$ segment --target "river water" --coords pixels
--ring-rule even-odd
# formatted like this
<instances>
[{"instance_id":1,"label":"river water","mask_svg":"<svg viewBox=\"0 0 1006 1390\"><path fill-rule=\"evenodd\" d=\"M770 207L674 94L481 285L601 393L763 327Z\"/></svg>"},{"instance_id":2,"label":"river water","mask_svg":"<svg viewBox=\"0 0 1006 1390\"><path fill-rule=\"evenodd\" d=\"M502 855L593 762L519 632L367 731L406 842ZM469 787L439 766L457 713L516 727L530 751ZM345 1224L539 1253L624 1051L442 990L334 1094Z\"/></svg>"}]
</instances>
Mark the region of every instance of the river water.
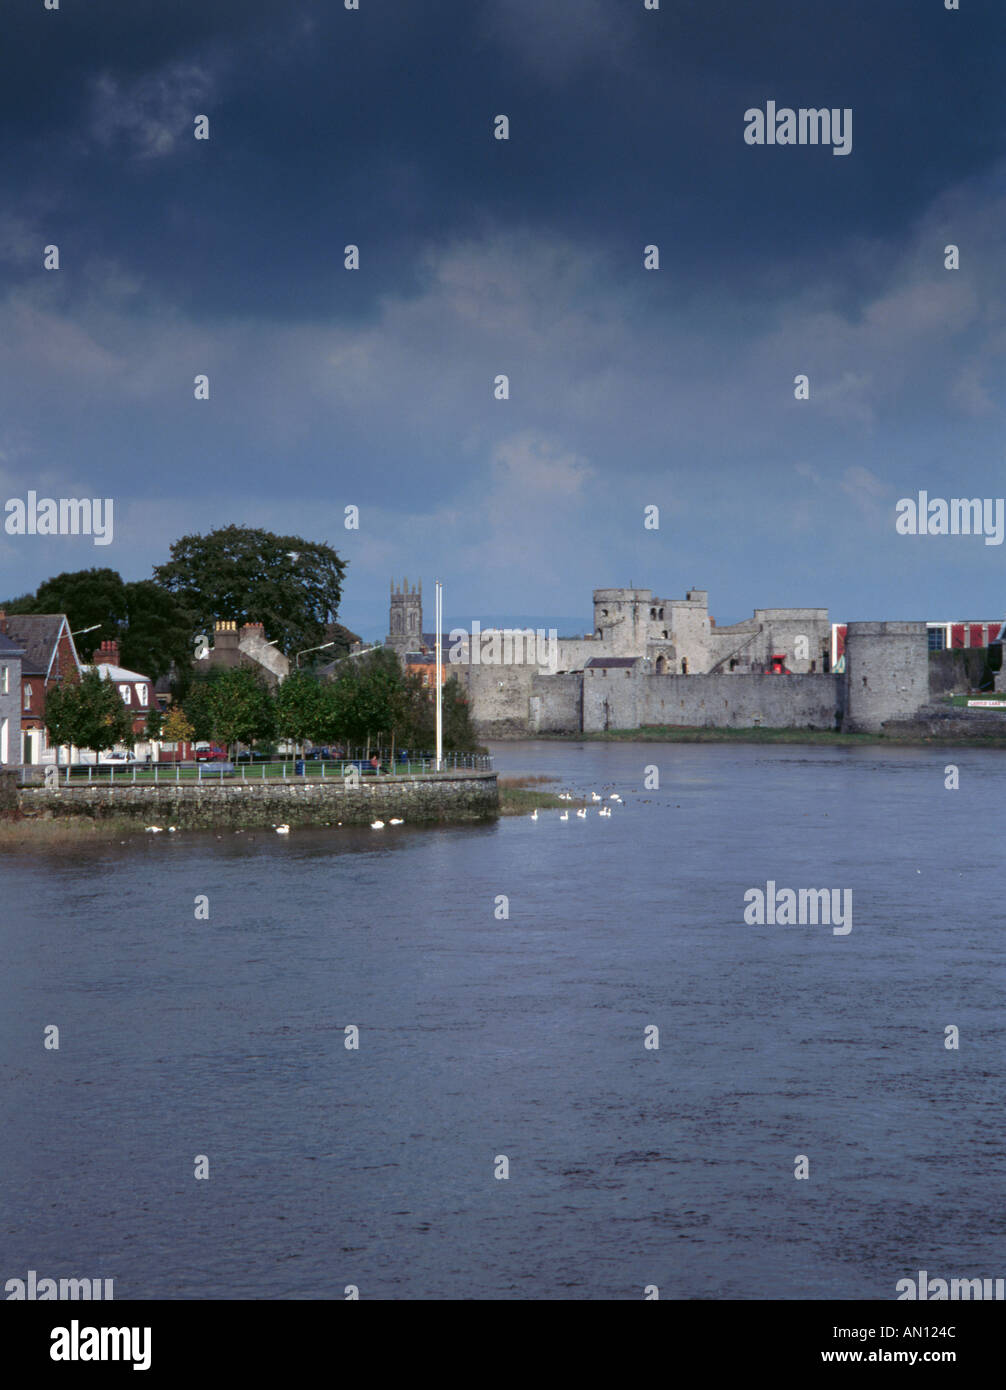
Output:
<instances>
[{"instance_id":1,"label":"river water","mask_svg":"<svg viewBox=\"0 0 1006 1390\"><path fill-rule=\"evenodd\" d=\"M158 835L79 850L4 852L2 870L0 1277L113 1277L116 1298L342 1298L350 1284L365 1298L637 1299L654 1283L663 1298L893 1298L901 1277L1001 1277L1006 1273L1002 1120L1006 959L1000 878L1006 752L975 750L529 743L496 745L498 770L556 774L559 788L620 794L611 818L544 812L476 827ZM778 887L851 889L853 928L744 923L745 890ZM44 1049L43 1029L59 1026L59 1050ZM959 767L959 790L945 787L947 764ZM209 1180L194 1179L197 1155L208 1160ZM648 1026L659 1028L659 1048L643 1047ZM947 1026L959 1028L959 1049L944 1046ZM348 1024L359 1028L359 1049L346 1049ZM209 919L195 918L197 896L208 898Z\"/></svg>"}]
</instances>

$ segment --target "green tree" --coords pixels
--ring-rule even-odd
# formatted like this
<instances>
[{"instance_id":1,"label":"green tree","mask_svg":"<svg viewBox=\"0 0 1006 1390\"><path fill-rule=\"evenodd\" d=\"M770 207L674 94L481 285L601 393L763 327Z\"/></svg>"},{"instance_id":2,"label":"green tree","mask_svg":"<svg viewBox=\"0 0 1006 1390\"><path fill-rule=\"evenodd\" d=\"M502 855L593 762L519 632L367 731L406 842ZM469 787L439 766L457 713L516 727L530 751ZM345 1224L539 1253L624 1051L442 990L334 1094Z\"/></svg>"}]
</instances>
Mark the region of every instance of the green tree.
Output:
<instances>
[{"instance_id":1,"label":"green tree","mask_svg":"<svg viewBox=\"0 0 1006 1390\"><path fill-rule=\"evenodd\" d=\"M4 606L12 613L66 613L73 631L97 626L97 630L87 633L84 645L88 654L104 640L117 639L126 620L125 584L118 572L109 568L93 568L61 573L44 581L35 592L7 602Z\"/></svg>"},{"instance_id":2,"label":"green tree","mask_svg":"<svg viewBox=\"0 0 1006 1390\"><path fill-rule=\"evenodd\" d=\"M457 676L453 676L444 684L442 700L442 722L443 746L445 750L464 752L479 751L481 747L476 738L471 722L471 713L465 692Z\"/></svg>"},{"instance_id":3,"label":"green tree","mask_svg":"<svg viewBox=\"0 0 1006 1390\"><path fill-rule=\"evenodd\" d=\"M184 536L171 546L169 562L154 568L156 581L176 597L195 623L195 630L211 635L214 620L261 621L270 637L276 639L281 650L293 652L326 642L326 624L334 622L340 600L345 564L332 547L295 536L280 536L266 530L232 525L201 535Z\"/></svg>"},{"instance_id":4,"label":"green tree","mask_svg":"<svg viewBox=\"0 0 1006 1390\"><path fill-rule=\"evenodd\" d=\"M210 690L213 672L195 674L188 686L183 707L175 706L182 709L191 730L187 737L199 740L210 740L214 737L213 726L214 717L211 703Z\"/></svg>"},{"instance_id":5,"label":"green tree","mask_svg":"<svg viewBox=\"0 0 1006 1390\"><path fill-rule=\"evenodd\" d=\"M186 701L185 712L192 724L196 739L210 739L225 744L232 754L237 743L251 744L261 739L273 738L275 734L275 710L273 698L263 679L249 667L240 666L214 670L193 679Z\"/></svg>"},{"instance_id":6,"label":"green tree","mask_svg":"<svg viewBox=\"0 0 1006 1390\"><path fill-rule=\"evenodd\" d=\"M362 643L360 636L338 622L331 622L326 625L324 640L335 644L323 653L317 653L327 662L340 659L348 654L352 645L356 643Z\"/></svg>"},{"instance_id":7,"label":"green tree","mask_svg":"<svg viewBox=\"0 0 1006 1390\"><path fill-rule=\"evenodd\" d=\"M49 739L57 747L64 744L96 752L111 748L117 743L133 744L132 716L124 705L115 685L101 677L94 668L85 671L80 681L75 683L62 682L47 693L45 719Z\"/></svg>"},{"instance_id":8,"label":"green tree","mask_svg":"<svg viewBox=\"0 0 1006 1390\"><path fill-rule=\"evenodd\" d=\"M149 676L155 681L175 668L188 669L193 653L193 622L175 597L152 580L141 580L125 584L126 623L119 633L120 657L123 666Z\"/></svg>"},{"instance_id":9,"label":"green tree","mask_svg":"<svg viewBox=\"0 0 1006 1390\"><path fill-rule=\"evenodd\" d=\"M290 672L280 685L275 697L275 727L278 735L302 747L305 740L316 740L324 738L327 721L324 688L315 675L307 671L295 670Z\"/></svg>"},{"instance_id":10,"label":"green tree","mask_svg":"<svg viewBox=\"0 0 1006 1390\"><path fill-rule=\"evenodd\" d=\"M85 660L106 640L118 640L122 665L156 680L170 671L173 663L187 666L192 654L192 623L175 597L149 579L126 583L116 571L106 567L62 573L44 581L34 594L23 595L4 604L9 613L66 613L72 631L96 628L82 634L81 647Z\"/></svg>"},{"instance_id":11,"label":"green tree","mask_svg":"<svg viewBox=\"0 0 1006 1390\"><path fill-rule=\"evenodd\" d=\"M164 715L156 705L151 707L148 712L145 724L145 737L149 740L160 740L163 736Z\"/></svg>"},{"instance_id":12,"label":"green tree","mask_svg":"<svg viewBox=\"0 0 1006 1390\"><path fill-rule=\"evenodd\" d=\"M336 700L347 738L355 744L365 743L368 756L372 742L385 740L390 744L400 711L403 676L397 656L390 648L380 648L361 657L343 660L335 682L338 691Z\"/></svg>"}]
</instances>

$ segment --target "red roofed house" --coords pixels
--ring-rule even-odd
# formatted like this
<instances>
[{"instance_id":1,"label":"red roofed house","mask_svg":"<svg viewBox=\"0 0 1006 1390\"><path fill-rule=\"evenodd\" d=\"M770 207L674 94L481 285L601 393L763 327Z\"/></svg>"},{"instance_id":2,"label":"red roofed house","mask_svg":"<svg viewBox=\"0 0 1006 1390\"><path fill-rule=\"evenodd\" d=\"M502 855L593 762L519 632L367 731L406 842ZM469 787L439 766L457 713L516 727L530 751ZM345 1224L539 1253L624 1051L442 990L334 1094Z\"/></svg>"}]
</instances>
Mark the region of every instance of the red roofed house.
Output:
<instances>
[{"instance_id":1,"label":"red roofed house","mask_svg":"<svg viewBox=\"0 0 1006 1390\"><path fill-rule=\"evenodd\" d=\"M27 765L56 762L58 750L49 746L45 726L45 701L47 692L62 681L78 682L82 670L66 614L38 615L7 615L0 609L0 631L25 651L21 661L21 701L20 762Z\"/></svg>"}]
</instances>

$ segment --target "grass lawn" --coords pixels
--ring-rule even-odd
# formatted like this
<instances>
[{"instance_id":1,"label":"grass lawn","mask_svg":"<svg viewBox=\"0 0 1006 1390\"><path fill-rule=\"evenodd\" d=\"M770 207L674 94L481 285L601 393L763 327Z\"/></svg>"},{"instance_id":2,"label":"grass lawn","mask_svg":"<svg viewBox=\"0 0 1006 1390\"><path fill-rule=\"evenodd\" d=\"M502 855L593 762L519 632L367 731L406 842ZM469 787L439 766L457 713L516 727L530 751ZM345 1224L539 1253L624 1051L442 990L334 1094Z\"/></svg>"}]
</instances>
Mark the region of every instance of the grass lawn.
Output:
<instances>
[{"instance_id":1,"label":"grass lawn","mask_svg":"<svg viewBox=\"0 0 1006 1390\"><path fill-rule=\"evenodd\" d=\"M89 782L112 785L137 783L210 782L232 782L270 780L298 781L294 760L237 764L234 771L221 774L220 764L203 763L201 769L181 767L167 762L158 765L132 764L117 767L88 765L71 767L71 785ZM306 761L305 766L305 780L341 778L343 774L343 762ZM395 763L393 776L408 776L431 770L429 762ZM373 777L373 772L359 772L362 780ZM61 784L65 779L66 770L64 766L60 771Z\"/></svg>"}]
</instances>

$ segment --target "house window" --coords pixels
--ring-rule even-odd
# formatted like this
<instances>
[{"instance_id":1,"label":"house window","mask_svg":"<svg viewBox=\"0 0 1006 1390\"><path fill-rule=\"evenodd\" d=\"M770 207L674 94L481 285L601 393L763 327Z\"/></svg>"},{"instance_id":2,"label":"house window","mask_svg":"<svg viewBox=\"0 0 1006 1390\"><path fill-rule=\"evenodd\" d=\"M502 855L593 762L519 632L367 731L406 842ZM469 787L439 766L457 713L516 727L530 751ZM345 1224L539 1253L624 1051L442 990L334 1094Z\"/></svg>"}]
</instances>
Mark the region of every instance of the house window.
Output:
<instances>
[{"instance_id":1,"label":"house window","mask_svg":"<svg viewBox=\"0 0 1006 1390\"><path fill-rule=\"evenodd\" d=\"M688 674L688 666L687 659L682 658L681 663L681 674Z\"/></svg>"},{"instance_id":2,"label":"house window","mask_svg":"<svg viewBox=\"0 0 1006 1390\"><path fill-rule=\"evenodd\" d=\"M142 706L146 706L148 702L148 688L145 682L137 685L137 689L138 703Z\"/></svg>"},{"instance_id":3,"label":"house window","mask_svg":"<svg viewBox=\"0 0 1006 1390\"><path fill-rule=\"evenodd\" d=\"M32 695L32 687L30 683L24 685L23 690L23 709L26 711L30 710Z\"/></svg>"},{"instance_id":4,"label":"house window","mask_svg":"<svg viewBox=\"0 0 1006 1390\"><path fill-rule=\"evenodd\" d=\"M946 636L945 629L941 627L930 627L928 630L928 649L931 651L941 651L945 649L946 645Z\"/></svg>"},{"instance_id":5,"label":"house window","mask_svg":"<svg viewBox=\"0 0 1006 1390\"><path fill-rule=\"evenodd\" d=\"M131 702L131 687L127 684L123 684L119 686L120 694L124 704L129 705Z\"/></svg>"},{"instance_id":6,"label":"house window","mask_svg":"<svg viewBox=\"0 0 1006 1390\"><path fill-rule=\"evenodd\" d=\"M0 694L5 695L9 693L9 667L5 665L0 668Z\"/></svg>"}]
</instances>

